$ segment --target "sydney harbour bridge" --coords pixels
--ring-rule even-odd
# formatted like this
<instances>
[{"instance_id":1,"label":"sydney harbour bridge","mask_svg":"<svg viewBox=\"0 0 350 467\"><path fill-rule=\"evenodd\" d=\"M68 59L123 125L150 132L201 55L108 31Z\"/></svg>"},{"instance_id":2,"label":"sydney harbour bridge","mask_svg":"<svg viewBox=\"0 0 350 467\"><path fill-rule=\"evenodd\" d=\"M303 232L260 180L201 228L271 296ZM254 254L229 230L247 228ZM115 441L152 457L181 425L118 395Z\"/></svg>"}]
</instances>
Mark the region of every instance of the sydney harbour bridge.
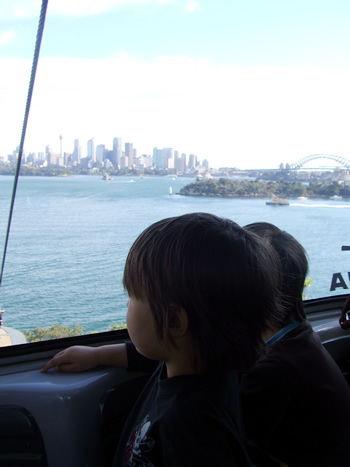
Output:
<instances>
[{"instance_id":1,"label":"sydney harbour bridge","mask_svg":"<svg viewBox=\"0 0 350 467\"><path fill-rule=\"evenodd\" d=\"M347 169L350 170L350 160L340 156L328 154L312 154L314 155L310 155L303 157L295 162L291 164L289 164L289 169L292 170L299 170L311 161L318 159L326 159L331 160L338 163L342 167Z\"/></svg>"}]
</instances>

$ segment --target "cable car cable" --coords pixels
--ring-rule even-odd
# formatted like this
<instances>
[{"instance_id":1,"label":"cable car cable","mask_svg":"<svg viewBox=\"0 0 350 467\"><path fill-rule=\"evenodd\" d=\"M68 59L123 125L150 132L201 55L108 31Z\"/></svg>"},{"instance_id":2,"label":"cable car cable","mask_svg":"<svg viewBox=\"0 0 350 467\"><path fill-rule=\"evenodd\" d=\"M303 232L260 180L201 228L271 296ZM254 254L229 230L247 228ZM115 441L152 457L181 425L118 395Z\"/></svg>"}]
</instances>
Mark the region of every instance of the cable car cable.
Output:
<instances>
[{"instance_id":1,"label":"cable car cable","mask_svg":"<svg viewBox=\"0 0 350 467\"><path fill-rule=\"evenodd\" d=\"M48 0L42 0L42 2L40 14L33 60L28 92L27 97L25 112L19 148L18 157L13 188L6 235L0 275L0 287L1 287L7 250L10 230L16 194L21 162L26 131L28 122L30 108L34 86L35 78L43 34L47 8Z\"/></svg>"}]
</instances>

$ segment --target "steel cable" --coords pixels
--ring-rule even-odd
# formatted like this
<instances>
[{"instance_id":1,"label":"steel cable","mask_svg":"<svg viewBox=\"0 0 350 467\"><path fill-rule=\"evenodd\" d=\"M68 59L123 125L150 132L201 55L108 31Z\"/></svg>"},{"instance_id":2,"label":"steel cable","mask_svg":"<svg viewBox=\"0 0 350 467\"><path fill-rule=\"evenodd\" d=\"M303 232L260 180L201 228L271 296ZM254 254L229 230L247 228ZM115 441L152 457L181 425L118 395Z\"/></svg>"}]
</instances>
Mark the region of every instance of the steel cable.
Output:
<instances>
[{"instance_id":1,"label":"steel cable","mask_svg":"<svg viewBox=\"0 0 350 467\"><path fill-rule=\"evenodd\" d=\"M34 86L35 79L41 44L45 23L48 0L42 0L40 15L36 39L34 54L27 98L24 118L20 142L14 182L12 194L6 235L3 255L0 276L0 287L1 287L4 270L6 256L9 237L14 205L16 195L21 163L26 132L30 108Z\"/></svg>"}]
</instances>

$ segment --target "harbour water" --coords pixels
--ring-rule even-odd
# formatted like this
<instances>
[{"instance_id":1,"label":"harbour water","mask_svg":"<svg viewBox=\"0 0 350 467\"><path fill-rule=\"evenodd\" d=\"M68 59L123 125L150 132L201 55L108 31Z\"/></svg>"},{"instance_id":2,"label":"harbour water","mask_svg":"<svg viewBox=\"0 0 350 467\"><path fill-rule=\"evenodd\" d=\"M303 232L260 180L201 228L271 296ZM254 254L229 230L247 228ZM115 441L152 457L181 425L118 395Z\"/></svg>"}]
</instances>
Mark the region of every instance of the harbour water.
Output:
<instances>
[{"instance_id":1,"label":"harbour water","mask_svg":"<svg viewBox=\"0 0 350 467\"><path fill-rule=\"evenodd\" d=\"M349 288L350 251L342 251L342 246L350 245L349 228L350 200L310 199L302 200L290 199L290 206L266 206L266 198L219 198L185 197L177 194L182 187L195 179L168 177L117 177L109 181L103 181L100 176L74 176L65 178L31 177L20 177L14 211L2 286L0 290L0 308L5 309L4 325L21 330L32 330L36 327L48 327L56 323L69 326L81 323L85 332L106 331L113 325L125 321L127 297L122 287L123 268L129 248L139 233L150 224L162 218L197 211L208 212L231 218L241 225L259 221L271 222L288 231L302 243L309 255L312 286L306 291L309 299L349 292L340 286L330 291L333 274L340 274L345 284ZM3 250L13 183L13 177L0 176L0 246Z\"/></svg>"}]
</instances>

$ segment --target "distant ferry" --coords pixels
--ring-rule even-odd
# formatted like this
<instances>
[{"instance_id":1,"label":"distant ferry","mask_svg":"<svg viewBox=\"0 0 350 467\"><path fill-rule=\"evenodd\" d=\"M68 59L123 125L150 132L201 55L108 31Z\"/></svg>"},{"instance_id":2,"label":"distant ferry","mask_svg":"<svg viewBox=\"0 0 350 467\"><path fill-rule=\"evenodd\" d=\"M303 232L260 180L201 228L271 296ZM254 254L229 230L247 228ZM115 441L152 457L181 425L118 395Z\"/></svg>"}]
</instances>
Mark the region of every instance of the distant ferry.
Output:
<instances>
[{"instance_id":1,"label":"distant ferry","mask_svg":"<svg viewBox=\"0 0 350 467\"><path fill-rule=\"evenodd\" d=\"M289 205L289 201L286 199L280 198L276 196L273 196L270 200L265 203L268 205Z\"/></svg>"},{"instance_id":2,"label":"distant ferry","mask_svg":"<svg viewBox=\"0 0 350 467\"><path fill-rule=\"evenodd\" d=\"M114 179L110 177L109 176L108 174L104 174L102 178L102 180L109 181Z\"/></svg>"}]
</instances>

